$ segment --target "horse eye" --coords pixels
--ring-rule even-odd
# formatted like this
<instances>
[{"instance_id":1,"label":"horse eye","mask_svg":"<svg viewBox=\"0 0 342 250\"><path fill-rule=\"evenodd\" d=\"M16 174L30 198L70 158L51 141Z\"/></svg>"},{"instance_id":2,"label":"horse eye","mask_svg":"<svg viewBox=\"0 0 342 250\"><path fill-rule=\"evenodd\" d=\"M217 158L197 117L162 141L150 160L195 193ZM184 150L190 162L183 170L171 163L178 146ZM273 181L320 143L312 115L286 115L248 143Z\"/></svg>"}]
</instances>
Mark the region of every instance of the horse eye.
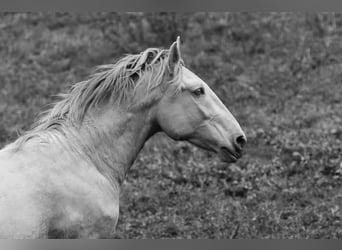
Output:
<instances>
[{"instance_id":1,"label":"horse eye","mask_svg":"<svg viewBox=\"0 0 342 250\"><path fill-rule=\"evenodd\" d=\"M198 88L195 90L193 92L194 95L199 96L204 95L205 91L204 93L204 89L205 88L201 87L199 88Z\"/></svg>"}]
</instances>

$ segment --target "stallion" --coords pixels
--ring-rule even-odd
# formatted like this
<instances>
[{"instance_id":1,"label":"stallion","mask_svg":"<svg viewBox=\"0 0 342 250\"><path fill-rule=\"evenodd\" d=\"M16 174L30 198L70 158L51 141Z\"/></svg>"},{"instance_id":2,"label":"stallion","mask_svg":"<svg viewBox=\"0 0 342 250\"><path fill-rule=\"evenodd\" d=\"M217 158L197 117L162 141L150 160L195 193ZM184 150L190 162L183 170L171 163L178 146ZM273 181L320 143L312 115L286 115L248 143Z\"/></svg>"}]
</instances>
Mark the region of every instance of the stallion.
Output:
<instances>
[{"instance_id":1,"label":"stallion","mask_svg":"<svg viewBox=\"0 0 342 250\"><path fill-rule=\"evenodd\" d=\"M236 120L207 84L186 67L181 57L179 36L169 49L150 48L138 54L125 56L114 64L102 66L86 80L73 85L68 93L61 95L59 101L43 114L33 128L25 133L14 142L4 147L0 152L0 238L112 238L119 216L119 200L120 188L127 172L147 140L157 132L163 132L175 140L185 140L201 148L217 153L223 161L234 162L239 159L247 138Z\"/></svg>"}]
</instances>

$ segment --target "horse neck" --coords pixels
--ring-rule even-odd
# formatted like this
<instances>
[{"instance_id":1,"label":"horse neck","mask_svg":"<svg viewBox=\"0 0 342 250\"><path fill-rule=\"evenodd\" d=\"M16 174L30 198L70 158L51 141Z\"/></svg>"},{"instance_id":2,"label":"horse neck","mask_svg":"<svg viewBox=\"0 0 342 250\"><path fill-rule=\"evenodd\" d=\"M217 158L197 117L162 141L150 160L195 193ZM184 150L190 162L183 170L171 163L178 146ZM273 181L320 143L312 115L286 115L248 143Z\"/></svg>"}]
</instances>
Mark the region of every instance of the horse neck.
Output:
<instances>
[{"instance_id":1,"label":"horse neck","mask_svg":"<svg viewBox=\"0 0 342 250\"><path fill-rule=\"evenodd\" d=\"M90 113L86 118L81 128L78 133L79 142L83 151L100 172L114 184L121 184L128 170L132 165L137 156L144 144L156 131L152 119L152 110L143 110L131 112L119 108L115 109L111 107L100 113L95 111Z\"/></svg>"}]
</instances>

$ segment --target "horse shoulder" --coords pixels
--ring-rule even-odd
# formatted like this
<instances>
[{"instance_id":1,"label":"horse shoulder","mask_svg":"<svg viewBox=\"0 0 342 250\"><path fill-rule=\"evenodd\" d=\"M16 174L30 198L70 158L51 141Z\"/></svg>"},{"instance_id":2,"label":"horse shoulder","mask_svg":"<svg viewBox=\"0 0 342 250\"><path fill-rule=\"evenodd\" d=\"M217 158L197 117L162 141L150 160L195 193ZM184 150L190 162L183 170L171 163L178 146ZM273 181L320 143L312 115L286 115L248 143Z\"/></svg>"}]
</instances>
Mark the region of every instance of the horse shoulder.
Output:
<instances>
[{"instance_id":1,"label":"horse shoulder","mask_svg":"<svg viewBox=\"0 0 342 250\"><path fill-rule=\"evenodd\" d=\"M10 238L15 234L14 238L33 238L37 237L60 238L108 238L114 231L119 216L119 192L113 189L108 180L101 175L96 169L80 159L76 162L67 155L62 155L50 146L50 150L24 149L14 155L4 150L0 151L0 200L0 231L0 237L4 238L5 233ZM25 223L28 230L33 229L33 233L25 231ZM56 156L64 159L62 161L55 161Z\"/></svg>"},{"instance_id":2,"label":"horse shoulder","mask_svg":"<svg viewBox=\"0 0 342 250\"><path fill-rule=\"evenodd\" d=\"M57 189L51 193L50 204L52 213L48 220L48 238L109 238L114 233L119 214L119 201L109 192L104 191L105 187L94 183L81 189L79 187L83 184L79 183L72 188L68 187L68 193L59 189Z\"/></svg>"}]
</instances>

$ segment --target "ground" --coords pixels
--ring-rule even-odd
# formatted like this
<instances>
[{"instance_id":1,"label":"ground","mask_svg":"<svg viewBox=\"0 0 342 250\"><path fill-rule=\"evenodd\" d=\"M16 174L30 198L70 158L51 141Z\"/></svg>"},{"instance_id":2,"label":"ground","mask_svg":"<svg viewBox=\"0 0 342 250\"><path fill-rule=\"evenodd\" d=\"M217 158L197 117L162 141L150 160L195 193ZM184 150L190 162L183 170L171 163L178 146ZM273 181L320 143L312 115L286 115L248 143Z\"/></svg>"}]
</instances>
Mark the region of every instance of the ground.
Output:
<instances>
[{"instance_id":1,"label":"ground","mask_svg":"<svg viewBox=\"0 0 342 250\"><path fill-rule=\"evenodd\" d=\"M1 13L0 21L0 147L12 141L31 126L40 112L48 108L59 92L66 92L72 84L85 79L97 65L114 62L126 53L137 53L149 47L168 47L180 34L182 55L187 66L208 83L235 116L246 133L248 141L243 158L234 164L221 163L217 156L198 149L188 143L175 142L163 135L158 135L148 142L129 172L122 189L119 222L115 238L268 238L279 239L302 238L342 238L342 195L341 191L342 177L341 143L342 137L342 19L341 14L317 13L304 14L296 13L191 13L187 14L157 13L144 14L140 13L95 13L78 15L62 13L51 14L33 13Z\"/></svg>"}]
</instances>

